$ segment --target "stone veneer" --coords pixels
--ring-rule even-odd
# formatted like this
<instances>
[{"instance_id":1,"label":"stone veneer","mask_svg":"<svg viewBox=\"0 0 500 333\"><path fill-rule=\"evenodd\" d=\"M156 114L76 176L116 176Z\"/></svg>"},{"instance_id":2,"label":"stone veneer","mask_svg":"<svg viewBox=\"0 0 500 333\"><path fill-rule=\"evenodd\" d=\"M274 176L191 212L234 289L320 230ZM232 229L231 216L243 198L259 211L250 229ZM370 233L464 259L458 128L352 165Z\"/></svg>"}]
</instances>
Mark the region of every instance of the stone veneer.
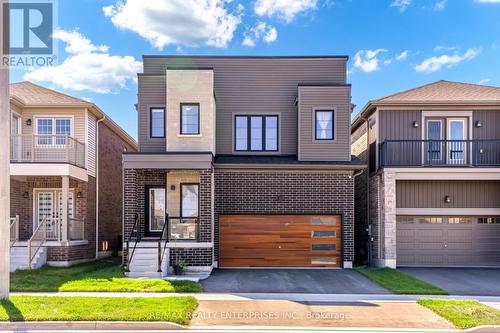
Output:
<instances>
[{"instance_id":1,"label":"stone veneer","mask_svg":"<svg viewBox=\"0 0 500 333\"><path fill-rule=\"evenodd\" d=\"M373 253L374 265L381 267L387 267L396 268L396 175L392 172L383 171L370 177L370 221L372 225L373 243Z\"/></svg>"}]
</instances>

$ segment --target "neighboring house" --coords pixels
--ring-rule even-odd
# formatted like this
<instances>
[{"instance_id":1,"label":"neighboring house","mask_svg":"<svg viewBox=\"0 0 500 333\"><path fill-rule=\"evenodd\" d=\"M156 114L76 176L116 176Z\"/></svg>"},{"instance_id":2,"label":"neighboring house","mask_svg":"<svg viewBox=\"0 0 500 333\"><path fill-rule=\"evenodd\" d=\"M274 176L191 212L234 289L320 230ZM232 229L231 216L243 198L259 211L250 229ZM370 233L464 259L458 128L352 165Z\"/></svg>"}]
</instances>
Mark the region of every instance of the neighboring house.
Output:
<instances>
[{"instance_id":1,"label":"neighboring house","mask_svg":"<svg viewBox=\"0 0 500 333\"><path fill-rule=\"evenodd\" d=\"M122 245L118 238L121 234L122 200L121 154L125 151L136 151L138 145L130 136L100 110L95 104L27 82L10 84L11 130L10 148L11 200L11 269L34 267L44 264L65 265L94 258L117 250Z\"/></svg>"},{"instance_id":2,"label":"neighboring house","mask_svg":"<svg viewBox=\"0 0 500 333\"><path fill-rule=\"evenodd\" d=\"M190 270L210 270L215 267L351 267L353 260L354 201L354 176L365 167L355 158L351 158L350 143L351 86L345 82L347 57L290 57L144 56L144 72L138 75L139 152L123 154L124 184L124 229L125 263L130 271L128 276L165 275L169 267L184 260Z\"/></svg>"},{"instance_id":3,"label":"neighboring house","mask_svg":"<svg viewBox=\"0 0 500 333\"><path fill-rule=\"evenodd\" d=\"M444 81L440 81L369 102L352 124L353 153L369 163L369 187L366 186L366 177L359 177L357 181L357 227L361 235L367 227L371 232L371 245L373 264L380 266L500 266L500 168L500 88Z\"/></svg>"}]
</instances>

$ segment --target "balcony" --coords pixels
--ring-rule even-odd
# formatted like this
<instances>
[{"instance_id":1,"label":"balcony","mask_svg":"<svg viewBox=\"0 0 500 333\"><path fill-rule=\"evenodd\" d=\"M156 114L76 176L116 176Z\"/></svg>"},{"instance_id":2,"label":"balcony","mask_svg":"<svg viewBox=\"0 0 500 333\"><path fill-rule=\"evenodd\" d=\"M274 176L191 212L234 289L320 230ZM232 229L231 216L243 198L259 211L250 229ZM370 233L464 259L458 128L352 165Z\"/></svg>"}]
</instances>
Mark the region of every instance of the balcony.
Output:
<instances>
[{"instance_id":1,"label":"balcony","mask_svg":"<svg viewBox=\"0 0 500 333\"><path fill-rule=\"evenodd\" d=\"M10 157L11 163L67 163L81 168L85 168L85 144L68 135L51 135L29 134L12 134L10 142Z\"/></svg>"},{"instance_id":2,"label":"balcony","mask_svg":"<svg viewBox=\"0 0 500 333\"><path fill-rule=\"evenodd\" d=\"M383 167L500 167L500 140L495 140L490 140L387 140L382 143L379 148L380 166Z\"/></svg>"}]
</instances>

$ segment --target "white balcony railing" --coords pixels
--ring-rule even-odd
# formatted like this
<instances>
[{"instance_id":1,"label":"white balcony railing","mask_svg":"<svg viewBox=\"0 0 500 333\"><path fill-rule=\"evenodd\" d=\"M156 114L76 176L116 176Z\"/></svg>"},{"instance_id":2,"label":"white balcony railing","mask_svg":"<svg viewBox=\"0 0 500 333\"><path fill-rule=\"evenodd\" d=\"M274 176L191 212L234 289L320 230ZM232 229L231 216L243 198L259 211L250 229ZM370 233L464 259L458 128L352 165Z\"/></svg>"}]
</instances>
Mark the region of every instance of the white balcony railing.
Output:
<instances>
[{"instance_id":1,"label":"white balcony railing","mask_svg":"<svg viewBox=\"0 0 500 333\"><path fill-rule=\"evenodd\" d=\"M29 134L12 134L10 142L10 156L11 162L20 163L69 163L85 169L85 144L68 135L51 135Z\"/></svg>"}]
</instances>

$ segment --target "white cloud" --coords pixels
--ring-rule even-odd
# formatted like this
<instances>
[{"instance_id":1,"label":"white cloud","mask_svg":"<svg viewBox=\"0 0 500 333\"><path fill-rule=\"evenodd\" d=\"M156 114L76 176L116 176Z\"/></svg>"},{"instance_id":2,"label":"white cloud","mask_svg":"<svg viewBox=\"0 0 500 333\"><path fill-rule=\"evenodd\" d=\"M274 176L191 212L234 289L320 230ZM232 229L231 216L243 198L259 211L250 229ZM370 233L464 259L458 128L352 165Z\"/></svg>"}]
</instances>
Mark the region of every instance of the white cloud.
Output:
<instances>
[{"instance_id":1,"label":"white cloud","mask_svg":"<svg viewBox=\"0 0 500 333\"><path fill-rule=\"evenodd\" d=\"M376 50L361 50L356 53L354 57L354 68L360 70L364 72L373 72L379 70L380 66L379 65L379 59L377 58L378 54L388 51L385 49L378 49Z\"/></svg>"},{"instance_id":2,"label":"white cloud","mask_svg":"<svg viewBox=\"0 0 500 333\"><path fill-rule=\"evenodd\" d=\"M474 0L475 3L500 3L500 0Z\"/></svg>"},{"instance_id":3,"label":"white cloud","mask_svg":"<svg viewBox=\"0 0 500 333\"><path fill-rule=\"evenodd\" d=\"M387 59L389 60L385 60L383 63L386 65L390 65L392 63L392 59Z\"/></svg>"},{"instance_id":4,"label":"white cloud","mask_svg":"<svg viewBox=\"0 0 500 333\"><path fill-rule=\"evenodd\" d=\"M483 79L479 81L478 80L478 84L486 84L490 82L492 80L488 78L484 79Z\"/></svg>"},{"instance_id":5,"label":"white cloud","mask_svg":"<svg viewBox=\"0 0 500 333\"><path fill-rule=\"evenodd\" d=\"M413 0L394 0L390 5L390 7L394 7L398 8L401 12L407 11L405 10L411 5Z\"/></svg>"},{"instance_id":6,"label":"white cloud","mask_svg":"<svg viewBox=\"0 0 500 333\"><path fill-rule=\"evenodd\" d=\"M242 45L250 47L254 47L257 41L261 39L268 44L273 42L277 40L278 34L276 28L261 21L253 27L244 33L244 38L242 42Z\"/></svg>"},{"instance_id":7,"label":"white cloud","mask_svg":"<svg viewBox=\"0 0 500 333\"><path fill-rule=\"evenodd\" d=\"M56 86L77 91L90 91L100 93L109 93L125 87L128 82L136 80L136 75L142 68L142 63L131 56L117 56L111 55L107 52L109 48L103 45L97 46L91 43L89 39L81 34L77 31L70 31L58 30L53 33L54 38L62 41L66 44L65 49L70 55L60 64L52 67L42 67L29 71L24 75L24 79L37 82L47 82Z\"/></svg>"},{"instance_id":8,"label":"white cloud","mask_svg":"<svg viewBox=\"0 0 500 333\"><path fill-rule=\"evenodd\" d=\"M437 71L444 67L449 68L455 66L464 61L473 59L479 55L480 51L481 50L477 49L471 48L462 55L457 54L451 55L443 55L429 58L425 60L421 63L415 66L415 70L418 72L428 73Z\"/></svg>"},{"instance_id":9,"label":"white cloud","mask_svg":"<svg viewBox=\"0 0 500 333\"><path fill-rule=\"evenodd\" d=\"M400 53L400 54L396 56L396 60L401 61L402 61L406 60L409 56L409 50L406 50Z\"/></svg>"},{"instance_id":10,"label":"white cloud","mask_svg":"<svg viewBox=\"0 0 500 333\"><path fill-rule=\"evenodd\" d=\"M435 51L450 51L457 50L460 48L457 46L447 46L439 45L434 48Z\"/></svg>"},{"instance_id":11,"label":"white cloud","mask_svg":"<svg viewBox=\"0 0 500 333\"><path fill-rule=\"evenodd\" d=\"M448 1L449 0L441 0L443 1L438 1L434 6L434 10L439 11L444 10Z\"/></svg>"},{"instance_id":12,"label":"white cloud","mask_svg":"<svg viewBox=\"0 0 500 333\"><path fill-rule=\"evenodd\" d=\"M292 21L297 15L308 11L316 8L318 0L257 0L254 5L254 9L255 13L259 16L266 16L271 17L275 16L283 20L288 23Z\"/></svg>"},{"instance_id":13,"label":"white cloud","mask_svg":"<svg viewBox=\"0 0 500 333\"><path fill-rule=\"evenodd\" d=\"M241 20L240 16L244 6L237 6L237 14L230 13L226 7L230 0L157 0L153 1L135 0L118 1L115 5L103 7L104 15L109 17L115 26L121 29L133 31L149 41L154 47L161 50L166 46L174 44L193 47L201 45L212 46L221 48L226 47L233 38L234 33Z\"/></svg>"}]
</instances>

